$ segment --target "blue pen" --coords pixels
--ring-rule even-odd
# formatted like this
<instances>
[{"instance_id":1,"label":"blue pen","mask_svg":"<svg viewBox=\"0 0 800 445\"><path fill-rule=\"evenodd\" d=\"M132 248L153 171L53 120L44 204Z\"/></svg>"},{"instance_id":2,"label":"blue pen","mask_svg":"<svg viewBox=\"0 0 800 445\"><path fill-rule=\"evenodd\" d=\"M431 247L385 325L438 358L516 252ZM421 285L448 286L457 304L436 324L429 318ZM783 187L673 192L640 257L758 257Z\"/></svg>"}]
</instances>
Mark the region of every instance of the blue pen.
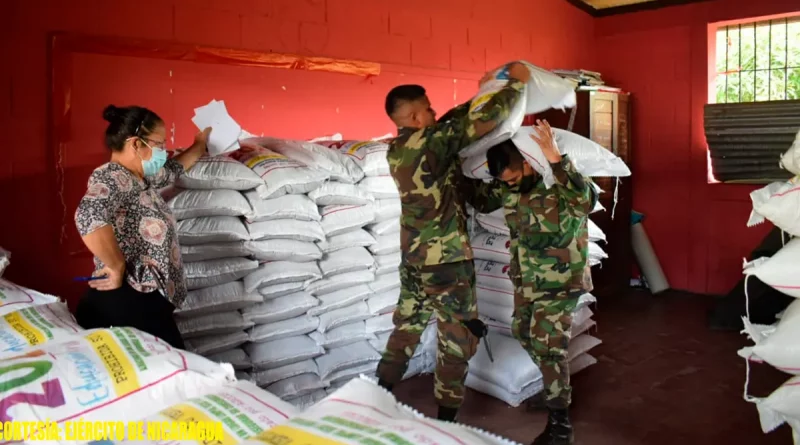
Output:
<instances>
[{"instance_id":1,"label":"blue pen","mask_svg":"<svg viewBox=\"0 0 800 445\"><path fill-rule=\"evenodd\" d=\"M93 281L108 278L105 276L92 276L90 277L78 277L74 278L74 281L79 282L89 282Z\"/></svg>"}]
</instances>

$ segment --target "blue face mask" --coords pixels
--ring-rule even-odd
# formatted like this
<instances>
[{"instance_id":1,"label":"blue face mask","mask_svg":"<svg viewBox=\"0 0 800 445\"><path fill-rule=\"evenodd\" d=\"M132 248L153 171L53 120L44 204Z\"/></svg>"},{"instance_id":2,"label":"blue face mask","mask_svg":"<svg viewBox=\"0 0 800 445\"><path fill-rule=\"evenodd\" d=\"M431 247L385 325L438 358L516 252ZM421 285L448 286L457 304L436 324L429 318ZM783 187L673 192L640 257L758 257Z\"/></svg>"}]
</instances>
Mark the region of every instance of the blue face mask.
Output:
<instances>
[{"instance_id":1,"label":"blue face mask","mask_svg":"<svg viewBox=\"0 0 800 445\"><path fill-rule=\"evenodd\" d=\"M143 173L145 177L152 177L158 174L158 173L165 164L168 157L167 151L163 149L150 146L150 145L145 142L145 143L151 150L152 154L150 160L143 160L142 158Z\"/></svg>"}]
</instances>

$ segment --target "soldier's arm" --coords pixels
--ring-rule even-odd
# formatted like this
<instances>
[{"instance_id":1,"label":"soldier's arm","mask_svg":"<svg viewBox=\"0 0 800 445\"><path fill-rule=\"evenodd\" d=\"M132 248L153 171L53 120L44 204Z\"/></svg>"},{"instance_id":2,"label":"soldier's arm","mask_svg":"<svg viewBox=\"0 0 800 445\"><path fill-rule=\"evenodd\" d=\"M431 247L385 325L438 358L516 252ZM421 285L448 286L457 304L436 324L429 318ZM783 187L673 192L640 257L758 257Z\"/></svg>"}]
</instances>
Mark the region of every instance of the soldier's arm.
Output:
<instances>
[{"instance_id":1,"label":"soldier's arm","mask_svg":"<svg viewBox=\"0 0 800 445\"><path fill-rule=\"evenodd\" d=\"M597 193L589 178L585 177L578 172L567 155L563 155L561 161L557 163L551 163L551 167L554 174L555 184L554 186L559 188L560 198L565 202L565 206L568 213L573 216L580 217L587 216L594 207L597 200Z\"/></svg>"},{"instance_id":2,"label":"soldier's arm","mask_svg":"<svg viewBox=\"0 0 800 445\"><path fill-rule=\"evenodd\" d=\"M460 191L467 202L475 208L479 213L490 213L504 206L503 205L504 187L496 181L487 183L482 180L463 177Z\"/></svg>"}]
</instances>

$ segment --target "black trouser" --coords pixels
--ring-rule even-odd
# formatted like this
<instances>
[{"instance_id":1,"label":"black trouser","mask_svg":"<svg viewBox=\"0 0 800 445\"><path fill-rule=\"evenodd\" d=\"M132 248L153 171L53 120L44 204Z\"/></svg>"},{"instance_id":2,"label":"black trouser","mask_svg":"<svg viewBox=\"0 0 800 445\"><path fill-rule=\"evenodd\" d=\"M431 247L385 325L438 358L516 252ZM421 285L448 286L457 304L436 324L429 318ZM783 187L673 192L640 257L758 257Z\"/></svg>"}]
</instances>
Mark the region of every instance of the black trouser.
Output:
<instances>
[{"instance_id":1,"label":"black trouser","mask_svg":"<svg viewBox=\"0 0 800 445\"><path fill-rule=\"evenodd\" d=\"M78 304L75 315L77 322L85 329L117 327L132 327L158 337L176 348L185 349L182 337L173 318L174 307L160 292L143 293L135 290L126 281L121 288L110 291L99 291L91 288Z\"/></svg>"}]
</instances>

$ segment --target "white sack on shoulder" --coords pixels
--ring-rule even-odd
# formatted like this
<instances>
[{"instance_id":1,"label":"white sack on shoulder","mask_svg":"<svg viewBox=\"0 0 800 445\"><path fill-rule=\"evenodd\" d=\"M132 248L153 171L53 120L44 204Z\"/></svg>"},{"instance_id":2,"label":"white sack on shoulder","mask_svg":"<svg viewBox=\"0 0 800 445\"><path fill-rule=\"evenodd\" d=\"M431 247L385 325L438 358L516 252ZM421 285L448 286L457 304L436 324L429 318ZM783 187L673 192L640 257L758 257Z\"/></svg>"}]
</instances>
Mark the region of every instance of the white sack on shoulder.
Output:
<instances>
[{"instance_id":1,"label":"white sack on shoulder","mask_svg":"<svg viewBox=\"0 0 800 445\"><path fill-rule=\"evenodd\" d=\"M243 281L235 281L229 283L196 290L189 291L186 299L180 307L176 309L175 315L190 317L243 309L254 305L263 301L263 299L259 294L245 292Z\"/></svg>"},{"instance_id":2,"label":"white sack on shoulder","mask_svg":"<svg viewBox=\"0 0 800 445\"><path fill-rule=\"evenodd\" d=\"M272 199L263 199L254 191L248 191L243 194L250 204L253 210L253 217L247 221L252 222L259 222L263 221L287 219L301 221L320 221L321 219L317 205L305 195L286 195Z\"/></svg>"},{"instance_id":3,"label":"white sack on shoulder","mask_svg":"<svg viewBox=\"0 0 800 445\"><path fill-rule=\"evenodd\" d=\"M797 273L797 266L800 259L800 238L793 238L780 249L776 254L769 258L759 258L749 263L745 264L744 275L753 275L766 284L785 294L796 298L800 298L800 274Z\"/></svg>"},{"instance_id":4,"label":"white sack on shoulder","mask_svg":"<svg viewBox=\"0 0 800 445\"><path fill-rule=\"evenodd\" d=\"M229 216L216 216L212 217L208 217L194 218L177 222L177 231L180 245L199 245L213 243L244 241L250 238L246 227L240 218Z\"/></svg>"},{"instance_id":5,"label":"white sack on shoulder","mask_svg":"<svg viewBox=\"0 0 800 445\"><path fill-rule=\"evenodd\" d=\"M349 184L332 181L328 181L319 188L309 193L309 197L317 206L338 205L362 205L372 203L376 200L372 196L354 184Z\"/></svg>"},{"instance_id":6,"label":"white sack on shoulder","mask_svg":"<svg viewBox=\"0 0 800 445\"><path fill-rule=\"evenodd\" d=\"M237 160L253 170L256 174L262 178L266 188L266 192L260 195L265 199L276 198L288 194L305 194L321 186L329 177L328 173L310 168L303 164L292 160L282 155L243 140L241 150L231 154Z\"/></svg>"},{"instance_id":7,"label":"white sack on shoulder","mask_svg":"<svg viewBox=\"0 0 800 445\"><path fill-rule=\"evenodd\" d=\"M787 182L776 182L754 191L750 195L753 206L753 210L746 226L751 227L763 223L765 219L770 221L778 228L794 236L800 236L800 177L796 177Z\"/></svg>"},{"instance_id":8,"label":"white sack on shoulder","mask_svg":"<svg viewBox=\"0 0 800 445\"><path fill-rule=\"evenodd\" d=\"M356 183L364 177L364 172L351 158L325 146L310 142L296 141L262 137L249 139L242 143L248 145L256 145L276 152L311 168L326 172L332 180L347 183Z\"/></svg>"},{"instance_id":9,"label":"white sack on shoulder","mask_svg":"<svg viewBox=\"0 0 800 445\"><path fill-rule=\"evenodd\" d=\"M220 189L216 190L184 190L167 203L177 220L211 216L231 216L252 218L254 214L251 205L241 192L233 190Z\"/></svg>"}]
</instances>

